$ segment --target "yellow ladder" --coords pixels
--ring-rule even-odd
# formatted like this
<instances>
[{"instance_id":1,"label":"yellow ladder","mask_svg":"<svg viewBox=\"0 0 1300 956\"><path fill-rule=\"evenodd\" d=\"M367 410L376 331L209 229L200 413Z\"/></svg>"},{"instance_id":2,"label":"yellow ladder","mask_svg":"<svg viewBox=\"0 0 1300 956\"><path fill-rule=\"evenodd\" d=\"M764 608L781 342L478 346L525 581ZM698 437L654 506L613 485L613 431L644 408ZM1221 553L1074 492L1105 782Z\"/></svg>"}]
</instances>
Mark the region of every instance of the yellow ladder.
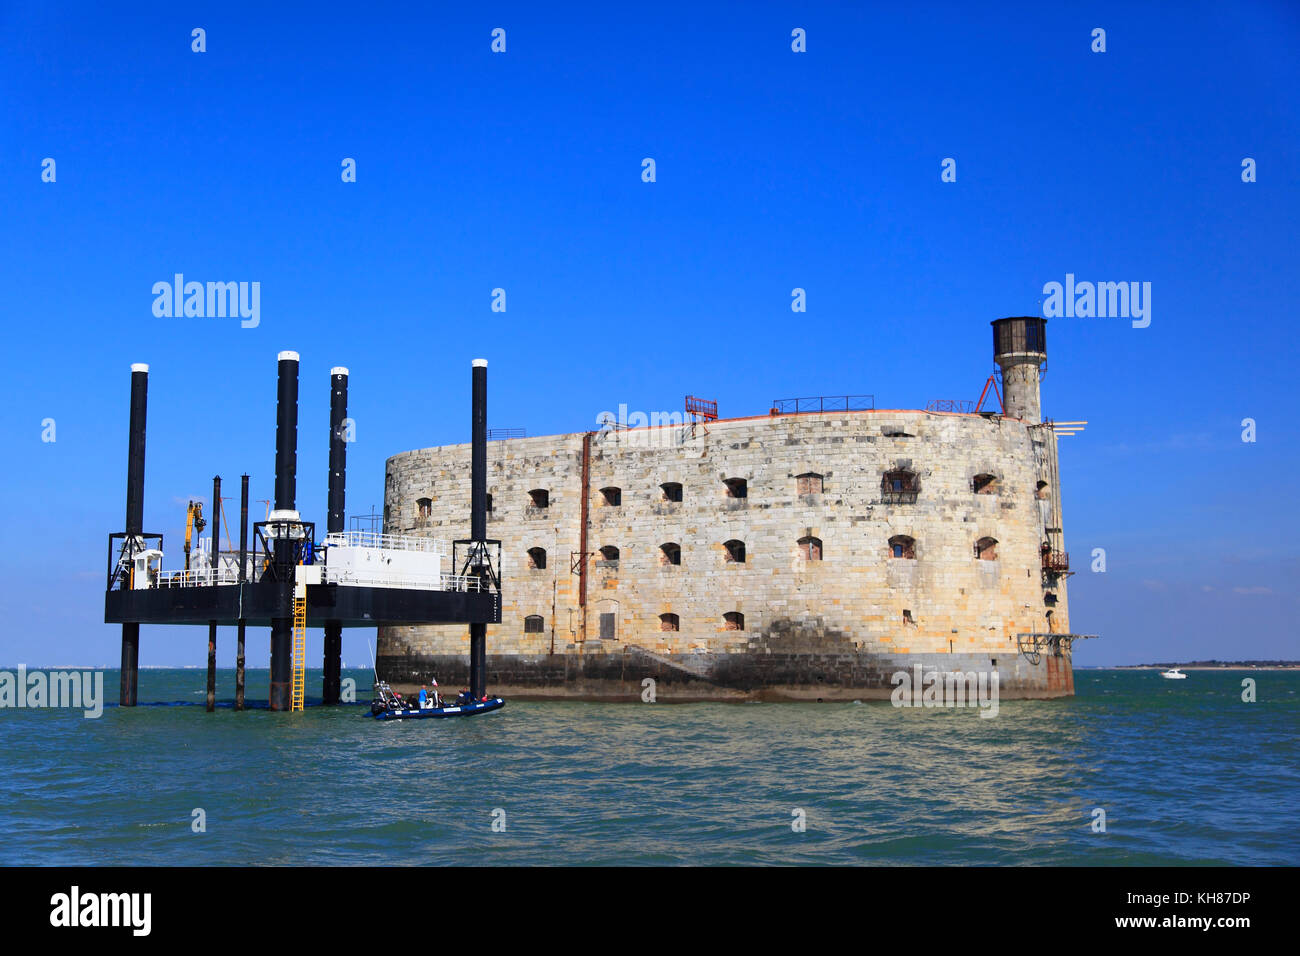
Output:
<instances>
[{"instance_id":1,"label":"yellow ladder","mask_svg":"<svg viewBox=\"0 0 1300 956\"><path fill-rule=\"evenodd\" d=\"M293 621L291 711L304 711L305 697L306 641L306 610L305 593L302 597L295 594L293 610Z\"/></svg>"}]
</instances>

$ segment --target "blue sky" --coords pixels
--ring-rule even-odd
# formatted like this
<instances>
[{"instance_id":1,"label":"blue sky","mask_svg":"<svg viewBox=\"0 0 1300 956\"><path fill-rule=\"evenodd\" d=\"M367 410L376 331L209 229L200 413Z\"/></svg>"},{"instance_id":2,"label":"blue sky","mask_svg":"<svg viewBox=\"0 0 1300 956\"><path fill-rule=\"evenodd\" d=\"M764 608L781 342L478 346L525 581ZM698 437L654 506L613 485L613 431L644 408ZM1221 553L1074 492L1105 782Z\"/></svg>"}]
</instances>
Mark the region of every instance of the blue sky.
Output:
<instances>
[{"instance_id":1,"label":"blue sky","mask_svg":"<svg viewBox=\"0 0 1300 956\"><path fill-rule=\"evenodd\" d=\"M975 398L991 368L989 320L1040 311L1046 281L1150 281L1153 321L1143 330L1120 318L1053 318L1044 414L1090 424L1061 447L1073 627L1104 636L1078 648L1079 665L1196 658L1297 657L1297 426L1295 309L1300 9L1293 4L764 4L644 6L497 4L488 9L314 4L55 4L18 1L0 5L0 248L7 388L0 415L4 449L0 664L115 664L118 629L101 624L105 536L123 524L129 363L152 365L145 525L179 544L187 496L208 498L217 472L237 499L240 472L253 474L253 499L272 496L275 353L289 347L303 354L299 507L324 521L328 368L349 365L358 441L349 449L349 513L382 505L384 458L401 450L467 439L469 359L491 359L491 424L540 434L586 429L603 409L678 410L687 392L718 399L723 416L763 413L774 397L871 392L880 407L921 407L932 398ZM154 317L152 285L179 272L194 280L261 282L261 320ZM204 630L144 628L142 664L202 664ZM344 658L363 662L368 631L347 633ZM1105 547L1107 573L1089 573L1086 556ZM253 633L249 664L265 662L267 641ZM807 314L790 312L792 288L807 290ZM943 158L957 160L957 182L939 181ZM1242 158L1257 161L1258 182L1241 182ZM807 53L790 51L793 28L807 30ZM342 158L357 160L357 182L341 182ZM207 52L191 52L192 28L206 29ZM657 182L641 182L642 158L656 159ZM489 51L495 27L506 29L506 53ZM1091 52L1093 28L1106 29L1106 53ZM489 310L496 287L507 290L507 312ZM1240 440L1245 417L1257 420L1257 442ZM56 183L40 181L44 158L56 159ZM41 441L43 419L56 420L56 442Z\"/></svg>"}]
</instances>

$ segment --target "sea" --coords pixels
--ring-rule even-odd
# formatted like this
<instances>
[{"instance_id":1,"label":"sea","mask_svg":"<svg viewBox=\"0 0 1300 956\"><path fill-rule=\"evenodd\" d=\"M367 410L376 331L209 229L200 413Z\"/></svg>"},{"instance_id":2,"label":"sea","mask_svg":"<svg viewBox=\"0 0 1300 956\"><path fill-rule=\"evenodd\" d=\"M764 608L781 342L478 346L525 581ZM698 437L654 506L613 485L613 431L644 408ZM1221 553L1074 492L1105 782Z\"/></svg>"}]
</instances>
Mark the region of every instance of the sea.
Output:
<instances>
[{"instance_id":1,"label":"sea","mask_svg":"<svg viewBox=\"0 0 1300 956\"><path fill-rule=\"evenodd\" d=\"M975 708L896 708L887 701L828 703L609 703L508 701L504 710L472 718L379 723L368 716L370 672L346 670L358 689L356 704L284 714L265 710L268 671L248 671L249 711L233 710L234 672L218 672L218 710L205 712L206 672L199 669L145 669L139 676L139 707L117 707L118 672L105 671L106 707L97 719L71 709L0 709L0 865L604 865L1300 865L1300 674L1294 671L1190 670L1185 681L1164 680L1155 670L1077 670L1076 697L1050 701L1001 701L995 718ZM320 688L320 672L308 672L308 688Z\"/></svg>"}]
</instances>

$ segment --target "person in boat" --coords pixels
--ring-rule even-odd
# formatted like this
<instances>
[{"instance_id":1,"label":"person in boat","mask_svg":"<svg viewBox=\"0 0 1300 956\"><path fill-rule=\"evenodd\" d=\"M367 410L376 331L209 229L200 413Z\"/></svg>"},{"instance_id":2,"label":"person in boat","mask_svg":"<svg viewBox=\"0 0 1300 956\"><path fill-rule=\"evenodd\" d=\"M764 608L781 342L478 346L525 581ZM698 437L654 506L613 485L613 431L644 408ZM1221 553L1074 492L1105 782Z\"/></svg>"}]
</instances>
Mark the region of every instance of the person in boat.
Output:
<instances>
[{"instance_id":1,"label":"person in boat","mask_svg":"<svg viewBox=\"0 0 1300 956\"><path fill-rule=\"evenodd\" d=\"M429 697L426 685L422 685L418 695L418 706L421 710L429 708Z\"/></svg>"}]
</instances>

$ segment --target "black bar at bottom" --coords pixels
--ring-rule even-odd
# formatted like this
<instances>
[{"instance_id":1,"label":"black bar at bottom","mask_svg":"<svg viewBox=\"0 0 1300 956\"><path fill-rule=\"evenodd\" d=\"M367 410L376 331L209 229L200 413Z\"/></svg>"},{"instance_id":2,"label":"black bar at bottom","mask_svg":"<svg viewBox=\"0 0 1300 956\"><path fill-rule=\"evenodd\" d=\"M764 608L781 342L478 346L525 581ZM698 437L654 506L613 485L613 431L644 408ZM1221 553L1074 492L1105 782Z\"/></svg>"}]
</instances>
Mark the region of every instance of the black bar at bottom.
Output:
<instances>
[{"instance_id":1,"label":"black bar at bottom","mask_svg":"<svg viewBox=\"0 0 1300 956\"><path fill-rule=\"evenodd\" d=\"M1233 941L1261 940L1263 930L1273 939L1289 925L1293 868L1165 867L980 867L977 881L966 867L747 867L728 866L724 906L758 898L779 899L801 912L856 912L865 900L889 898L888 907L865 907L883 935L949 949L958 929L992 935L1007 900L1039 900L1014 913L1017 937L1049 943L1067 937L1073 942L1170 939L1181 950L1189 939L1213 939L1215 949L1231 950ZM253 926L283 917L284 911L313 906L347 880L352 908L365 912L415 913L428 908L428 880L394 879L391 860L376 864L373 854L365 866L281 867L33 868L22 872L6 895L6 927L16 929L22 939L49 933L50 938L135 941L131 915L151 939L183 948L193 943L195 901L240 894L240 917ZM499 919L499 898L511 899L511 918L494 929L491 942L496 950L536 945L534 928L553 915L547 892L556 879L553 868L510 866L509 845L500 834L494 857L504 864L489 871L458 864L457 873L492 879L496 891L486 897L474 881L440 880L440 908L478 923ZM717 893L717 870L705 867L573 868L598 877L619 899L651 894L669 878L685 892ZM125 914L118 926L70 927L73 886L80 900L101 894L150 894L147 929L141 907L128 898L116 911ZM337 948L341 939L369 937L323 920L308 920L294 930L298 946ZM725 941L730 948L764 944L771 920L739 920L726 928ZM626 926L626 913L594 909L584 917L587 931L613 935ZM1070 905L1048 905L1041 900L1045 881ZM1137 894L1171 899L1159 906L1130 901ZM944 899L944 919L934 919L935 895ZM1212 922L1208 928L1183 923L1189 917ZM413 861L436 864L438 856L416 856ZM1191 897L1191 903L1171 902L1178 892ZM486 821L490 804L475 808Z\"/></svg>"}]
</instances>

